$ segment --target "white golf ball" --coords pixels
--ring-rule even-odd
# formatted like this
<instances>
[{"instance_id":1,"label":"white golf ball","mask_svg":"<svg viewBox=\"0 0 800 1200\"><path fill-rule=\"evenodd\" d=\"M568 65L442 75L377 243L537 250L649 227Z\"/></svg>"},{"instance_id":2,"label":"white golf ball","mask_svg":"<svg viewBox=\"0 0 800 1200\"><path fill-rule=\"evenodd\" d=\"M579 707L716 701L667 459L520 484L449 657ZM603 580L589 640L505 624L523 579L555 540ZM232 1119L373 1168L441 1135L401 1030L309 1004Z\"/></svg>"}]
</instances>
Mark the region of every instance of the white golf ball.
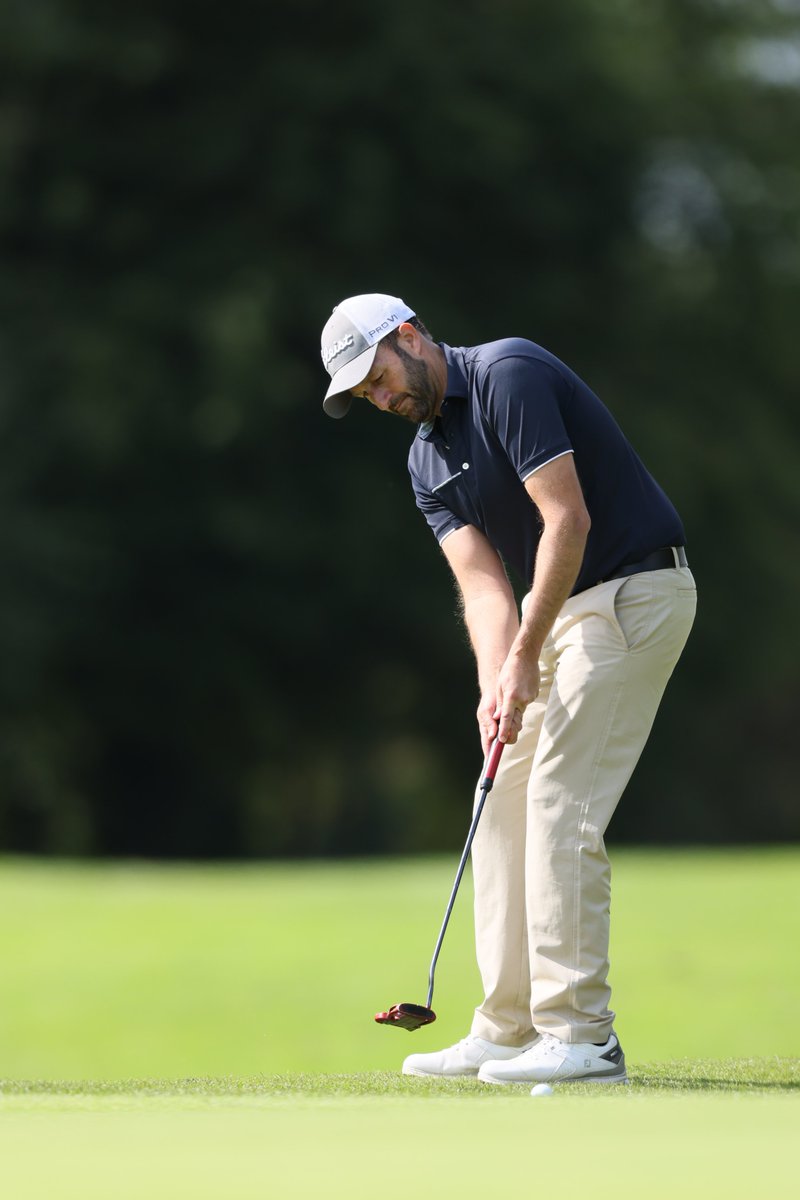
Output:
<instances>
[{"instance_id":1,"label":"white golf ball","mask_svg":"<svg viewBox=\"0 0 800 1200\"><path fill-rule=\"evenodd\" d=\"M531 1090L530 1095L534 1097L545 1096L552 1096L554 1091L552 1087L546 1083L538 1083Z\"/></svg>"}]
</instances>

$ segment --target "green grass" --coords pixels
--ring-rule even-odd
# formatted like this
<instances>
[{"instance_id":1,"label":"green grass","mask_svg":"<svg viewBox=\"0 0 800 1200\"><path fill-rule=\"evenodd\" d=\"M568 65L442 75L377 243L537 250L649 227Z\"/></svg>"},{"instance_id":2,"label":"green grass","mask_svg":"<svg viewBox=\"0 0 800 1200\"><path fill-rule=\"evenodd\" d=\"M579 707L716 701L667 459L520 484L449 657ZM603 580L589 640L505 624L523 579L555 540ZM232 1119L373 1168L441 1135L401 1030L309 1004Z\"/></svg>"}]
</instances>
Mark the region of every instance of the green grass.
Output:
<instances>
[{"instance_id":1,"label":"green grass","mask_svg":"<svg viewBox=\"0 0 800 1200\"><path fill-rule=\"evenodd\" d=\"M476 1082L406 1079L397 1072L404 1053L446 1044L466 1032L478 985L472 954L469 878L465 882L437 971L437 1024L413 1034L374 1025L373 1012L399 1000L424 1000L427 965L456 863L450 858L405 862L267 866L177 867L60 864L7 860L0 869L0 1193L4 1200L253 1197L404 1197L431 1194L483 1197L510 1188L618 1198L795 1196L794 1145L800 1121L800 1058L796 1015L800 996L799 850L615 854L612 983L632 1082L629 1088L559 1087L550 1099L530 1099L527 1088L489 1088Z\"/></svg>"},{"instance_id":2,"label":"green grass","mask_svg":"<svg viewBox=\"0 0 800 1200\"><path fill-rule=\"evenodd\" d=\"M550 1099L530 1099L527 1088L491 1089L472 1082L409 1081L392 1074L146 1084L135 1088L109 1084L67 1094L39 1089L0 1095L0 1193L11 1200L95 1200L253 1198L266 1196L388 1198L435 1195L473 1198L517 1193L622 1199L723 1196L735 1200L765 1195L781 1200L796 1196L795 1147L799 1114L796 1065L754 1065L756 1084L746 1090L747 1070L708 1064L685 1091L673 1066L653 1092L654 1070L645 1086L590 1090L588 1085L558 1088ZM714 1091L709 1082L722 1076L723 1091Z\"/></svg>"},{"instance_id":3,"label":"green grass","mask_svg":"<svg viewBox=\"0 0 800 1200\"><path fill-rule=\"evenodd\" d=\"M194 1078L180 1080L152 1079L113 1081L0 1080L0 1108L16 1105L37 1107L42 1097L52 1096L64 1101L71 1097L94 1098L125 1097L138 1104L157 1097L213 1099L218 1098L294 1098L399 1096L438 1099L467 1094L489 1097L526 1096L528 1091L524 1085L498 1089L471 1079L427 1079L407 1077L394 1071L338 1074L304 1073L270 1076ZM629 1071L629 1087L601 1089L591 1084L560 1085L560 1092L573 1096L606 1094L624 1096L640 1093L741 1092L768 1094L800 1093L800 1058L733 1060L690 1060L642 1065Z\"/></svg>"},{"instance_id":4,"label":"green grass","mask_svg":"<svg viewBox=\"0 0 800 1200\"><path fill-rule=\"evenodd\" d=\"M454 857L406 862L204 867L51 864L21 861L0 862L0 1066L10 1078L108 1079L392 1070L407 1050L429 1048L463 1036L480 991L472 946L470 880L466 875L437 969L436 1024L411 1034L374 1025L373 1013L398 1001L424 1002L429 959L455 868ZM800 1054L797 1012L800 993L800 850L652 853L624 851L614 855L612 974L618 1029L630 1063L686 1058L743 1058Z\"/></svg>"},{"instance_id":5,"label":"green grass","mask_svg":"<svg viewBox=\"0 0 800 1200\"><path fill-rule=\"evenodd\" d=\"M511 1097L527 1096L529 1089L522 1085L506 1088L490 1087L472 1079L418 1079L382 1069L353 1074L228 1075L210 1079L148 1079L60 1081L56 1080L0 1080L0 1109L15 1105L37 1107L47 1096L66 1101L68 1097L97 1098L120 1097L135 1098L137 1104L159 1097L212 1099L217 1098L298 1098L388 1096L442 1099L453 1096ZM599 1090L620 1097L636 1093L723 1092L744 1092L756 1094L800 1093L800 1058L767 1058L690 1060L662 1063L647 1063L631 1069L629 1086ZM561 1085L558 1091L575 1096L598 1096L599 1088L592 1084Z\"/></svg>"}]
</instances>

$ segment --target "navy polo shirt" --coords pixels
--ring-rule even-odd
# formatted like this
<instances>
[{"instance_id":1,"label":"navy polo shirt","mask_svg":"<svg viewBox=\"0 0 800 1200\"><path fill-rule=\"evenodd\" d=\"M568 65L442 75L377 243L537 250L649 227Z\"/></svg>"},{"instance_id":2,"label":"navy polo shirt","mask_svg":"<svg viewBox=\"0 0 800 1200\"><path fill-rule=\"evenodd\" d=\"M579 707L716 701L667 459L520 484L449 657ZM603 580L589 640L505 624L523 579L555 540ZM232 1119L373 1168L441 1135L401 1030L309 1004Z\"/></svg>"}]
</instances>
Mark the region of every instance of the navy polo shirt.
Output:
<instances>
[{"instance_id":1,"label":"navy polo shirt","mask_svg":"<svg viewBox=\"0 0 800 1200\"><path fill-rule=\"evenodd\" d=\"M607 408L578 376L548 351L525 339L510 338L471 348L454 348L441 344L447 363L446 394L436 421L421 425L409 453L409 468L417 504L440 543L453 531L468 524L480 529L526 587L531 584L542 521L524 486L524 480L548 462L572 452L591 522L583 563L572 594L592 586L624 564L638 561L660 547L685 544L685 534L677 511L632 448Z\"/></svg>"}]
</instances>

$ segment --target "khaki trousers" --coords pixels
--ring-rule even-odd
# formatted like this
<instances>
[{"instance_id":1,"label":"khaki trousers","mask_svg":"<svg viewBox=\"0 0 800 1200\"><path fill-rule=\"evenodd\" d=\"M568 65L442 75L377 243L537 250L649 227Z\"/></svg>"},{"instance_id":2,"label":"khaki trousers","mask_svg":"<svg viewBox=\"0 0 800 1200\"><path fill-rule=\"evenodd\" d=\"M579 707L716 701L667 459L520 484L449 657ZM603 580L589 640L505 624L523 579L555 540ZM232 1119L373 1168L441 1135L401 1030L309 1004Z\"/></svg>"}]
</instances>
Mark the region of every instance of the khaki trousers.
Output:
<instances>
[{"instance_id":1,"label":"khaki trousers","mask_svg":"<svg viewBox=\"0 0 800 1200\"><path fill-rule=\"evenodd\" d=\"M475 1012L472 1034L499 1044L522 1045L545 1030L569 1043L606 1041L614 1020L607 981L610 907L610 869L603 836L648 738L663 692L688 637L696 609L696 586L688 568L648 572L600 584L570 598L562 609L541 652L541 693L526 711L518 743L506 747L473 844L476 946L485 999Z\"/></svg>"}]
</instances>

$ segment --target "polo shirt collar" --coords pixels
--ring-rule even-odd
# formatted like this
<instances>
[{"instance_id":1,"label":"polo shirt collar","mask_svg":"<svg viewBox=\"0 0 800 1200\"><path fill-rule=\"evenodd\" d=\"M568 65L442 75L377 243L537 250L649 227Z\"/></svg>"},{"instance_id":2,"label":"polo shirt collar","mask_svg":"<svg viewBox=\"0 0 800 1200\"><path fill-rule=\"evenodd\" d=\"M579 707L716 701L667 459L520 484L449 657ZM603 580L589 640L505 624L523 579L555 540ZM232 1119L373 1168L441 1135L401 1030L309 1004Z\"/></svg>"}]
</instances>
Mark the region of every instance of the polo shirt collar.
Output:
<instances>
[{"instance_id":1,"label":"polo shirt collar","mask_svg":"<svg viewBox=\"0 0 800 1200\"><path fill-rule=\"evenodd\" d=\"M463 352L448 346L443 343L439 343L444 353L447 366L447 378L445 399L452 397L466 399L468 395L468 381Z\"/></svg>"},{"instance_id":2,"label":"polo shirt collar","mask_svg":"<svg viewBox=\"0 0 800 1200\"><path fill-rule=\"evenodd\" d=\"M468 382L463 353L443 343L438 343L445 356L447 371L447 377L444 402L451 398L464 399L468 397ZM434 421L422 423L419 427L418 436L426 441L431 440L441 426L441 417L436 417Z\"/></svg>"}]
</instances>

